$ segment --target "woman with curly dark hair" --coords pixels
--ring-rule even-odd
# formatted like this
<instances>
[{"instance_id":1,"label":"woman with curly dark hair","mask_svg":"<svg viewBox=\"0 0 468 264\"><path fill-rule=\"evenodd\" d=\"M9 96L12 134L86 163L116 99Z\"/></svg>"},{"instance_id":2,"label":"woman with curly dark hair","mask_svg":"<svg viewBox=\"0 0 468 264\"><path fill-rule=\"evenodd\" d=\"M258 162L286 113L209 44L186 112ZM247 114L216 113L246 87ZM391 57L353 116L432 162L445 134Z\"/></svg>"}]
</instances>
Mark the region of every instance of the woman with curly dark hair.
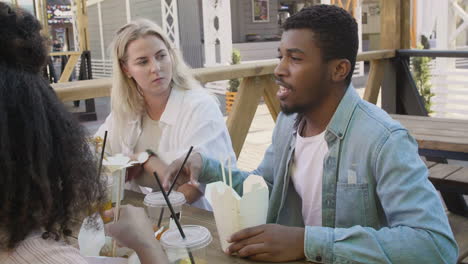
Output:
<instances>
[{"instance_id":1,"label":"woman with curly dark hair","mask_svg":"<svg viewBox=\"0 0 468 264\"><path fill-rule=\"evenodd\" d=\"M71 233L70 229L72 220L82 219L103 203L105 195L103 183L99 179L97 171L96 161L88 146L83 129L68 112L40 73L46 61L47 55L46 41L40 34L41 26L34 16L21 9L15 9L0 1L0 204L0 263L87 263L78 250L67 244L67 238ZM159 245L152 235L151 225L141 208L124 207L121 214L121 220L109 228L119 243L135 249L142 263L156 263L156 257L165 258Z\"/></svg>"}]
</instances>

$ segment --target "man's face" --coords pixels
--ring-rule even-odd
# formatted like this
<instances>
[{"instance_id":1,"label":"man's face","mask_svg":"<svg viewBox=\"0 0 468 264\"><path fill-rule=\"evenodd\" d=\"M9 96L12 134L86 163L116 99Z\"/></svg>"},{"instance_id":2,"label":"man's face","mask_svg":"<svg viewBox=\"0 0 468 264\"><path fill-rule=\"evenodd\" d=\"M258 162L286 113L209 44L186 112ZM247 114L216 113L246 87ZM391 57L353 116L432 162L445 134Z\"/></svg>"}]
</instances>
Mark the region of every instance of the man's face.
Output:
<instances>
[{"instance_id":1,"label":"man's face","mask_svg":"<svg viewBox=\"0 0 468 264\"><path fill-rule=\"evenodd\" d=\"M326 88L329 77L328 76L327 63L323 62L320 48L315 45L314 34L310 29L291 29L284 32L278 49L280 61L274 72L277 79L277 83L280 87L277 93L277 97L279 98L282 111L286 114L299 113L304 113L318 106L322 98L329 92Z\"/></svg>"}]
</instances>

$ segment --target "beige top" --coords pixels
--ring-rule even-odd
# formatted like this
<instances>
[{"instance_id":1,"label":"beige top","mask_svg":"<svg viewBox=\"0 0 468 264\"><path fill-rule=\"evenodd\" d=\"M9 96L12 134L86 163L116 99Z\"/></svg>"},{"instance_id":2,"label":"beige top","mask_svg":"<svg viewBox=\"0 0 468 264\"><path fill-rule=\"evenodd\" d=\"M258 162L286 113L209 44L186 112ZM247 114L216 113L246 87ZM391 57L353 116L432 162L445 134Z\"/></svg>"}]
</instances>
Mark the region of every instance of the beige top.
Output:
<instances>
[{"instance_id":1,"label":"beige top","mask_svg":"<svg viewBox=\"0 0 468 264\"><path fill-rule=\"evenodd\" d=\"M0 251L0 263L5 264L60 264L64 263L71 264L86 264L88 263L83 256L81 256L79 250L63 242L50 239L45 240L41 237L41 233L38 232L31 235L23 241L13 250L8 252Z\"/></svg>"},{"instance_id":2,"label":"beige top","mask_svg":"<svg viewBox=\"0 0 468 264\"><path fill-rule=\"evenodd\" d=\"M143 152L149 149L155 152L158 150L160 139L161 139L162 129L160 122L151 119L148 114L145 114L142 119L142 130L134 149L135 153ZM151 175L144 175L143 179L151 179L154 177ZM149 183L142 183L142 185L147 186L152 185ZM144 171L143 174L148 174L148 172Z\"/></svg>"},{"instance_id":3,"label":"beige top","mask_svg":"<svg viewBox=\"0 0 468 264\"><path fill-rule=\"evenodd\" d=\"M160 140L162 132L162 128L160 126L160 122L151 119L148 114L144 114L142 121L142 131L134 149L135 153L143 152L147 149L150 149L154 151L158 150Z\"/></svg>"}]
</instances>

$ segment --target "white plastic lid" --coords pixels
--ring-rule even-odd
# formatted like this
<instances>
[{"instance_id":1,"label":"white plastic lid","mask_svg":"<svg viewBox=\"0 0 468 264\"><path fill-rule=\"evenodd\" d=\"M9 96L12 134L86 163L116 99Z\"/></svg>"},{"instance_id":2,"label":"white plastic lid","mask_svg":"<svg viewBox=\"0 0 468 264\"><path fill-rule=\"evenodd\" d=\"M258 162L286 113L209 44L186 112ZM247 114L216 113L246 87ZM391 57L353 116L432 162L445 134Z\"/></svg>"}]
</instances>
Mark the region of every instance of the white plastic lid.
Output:
<instances>
[{"instance_id":1,"label":"white plastic lid","mask_svg":"<svg viewBox=\"0 0 468 264\"><path fill-rule=\"evenodd\" d=\"M206 228L202 226L194 225L183 225L182 228L186 237L185 241L179 232L177 228L166 231L162 236L160 241L162 245L165 249L172 249L187 248L192 251L203 248L207 247L212 241L212 237L210 231Z\"/></svg>"},{"instance_id":2,"label":"white plastic lid","mask_svg":"<svg viewBox=\"0 0 468 264\"><path fill-rule=\"evenodd\" d=\"M143 202L146 206L151 207L168 207L163 195L162 192L154 192L146 195ZM174 191L173 190L169 196L169 199L173 207L178 206L180 206L186 203L186 201L185 197L182 193Z\"/></svg>"}]
</instances>

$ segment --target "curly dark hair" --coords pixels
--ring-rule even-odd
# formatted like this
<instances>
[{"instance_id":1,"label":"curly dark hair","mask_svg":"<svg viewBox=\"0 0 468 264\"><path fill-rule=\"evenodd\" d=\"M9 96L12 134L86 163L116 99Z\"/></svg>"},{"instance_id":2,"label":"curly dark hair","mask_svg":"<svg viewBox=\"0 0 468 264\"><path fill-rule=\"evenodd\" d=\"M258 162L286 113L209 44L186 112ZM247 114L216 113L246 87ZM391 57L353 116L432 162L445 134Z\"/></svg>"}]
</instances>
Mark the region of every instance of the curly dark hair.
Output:
<instances>
[{"instance_id":1,"label":"curly dark hair","mask_svg":"<svg viewBox=\"0 0 468 264\"><path fill-rule=\"evenodd\" d=\"M288 18L282 26L284 30L297 29L309 29L315 34L315 44L322 50L322 57L325 62L335 59L346 59L350 61L351 65L351 70L346 79L346 84L349 85L354 71L359 42L358 35L358 27L354 18L345 10L339 7L332 5L315 5L310 7L304 8L294 15Z\"/></svg>"},{"instance_id":2,"label":"curly dark hair","mask_svg":"<svg viewBox=\"0 0 468 264\"><path fill-rule=\"evenodd\" d=\"M13 9L0 1L0 22L1 26L0 53L0 209L0 248L13 249L33 231L44 230L43 239L50 237L57 240L70 235L70 228L72 221L82 218L103 203L105 196L105 185L99 179L95 158L90 149L86 139L84 130L61 103L40 72L47 54L43 38L39 34L40 26L38 21L30 14L20 9ZM10 56L15 56L16 60L12 61Z\"/></svg>"}]
</instances>

